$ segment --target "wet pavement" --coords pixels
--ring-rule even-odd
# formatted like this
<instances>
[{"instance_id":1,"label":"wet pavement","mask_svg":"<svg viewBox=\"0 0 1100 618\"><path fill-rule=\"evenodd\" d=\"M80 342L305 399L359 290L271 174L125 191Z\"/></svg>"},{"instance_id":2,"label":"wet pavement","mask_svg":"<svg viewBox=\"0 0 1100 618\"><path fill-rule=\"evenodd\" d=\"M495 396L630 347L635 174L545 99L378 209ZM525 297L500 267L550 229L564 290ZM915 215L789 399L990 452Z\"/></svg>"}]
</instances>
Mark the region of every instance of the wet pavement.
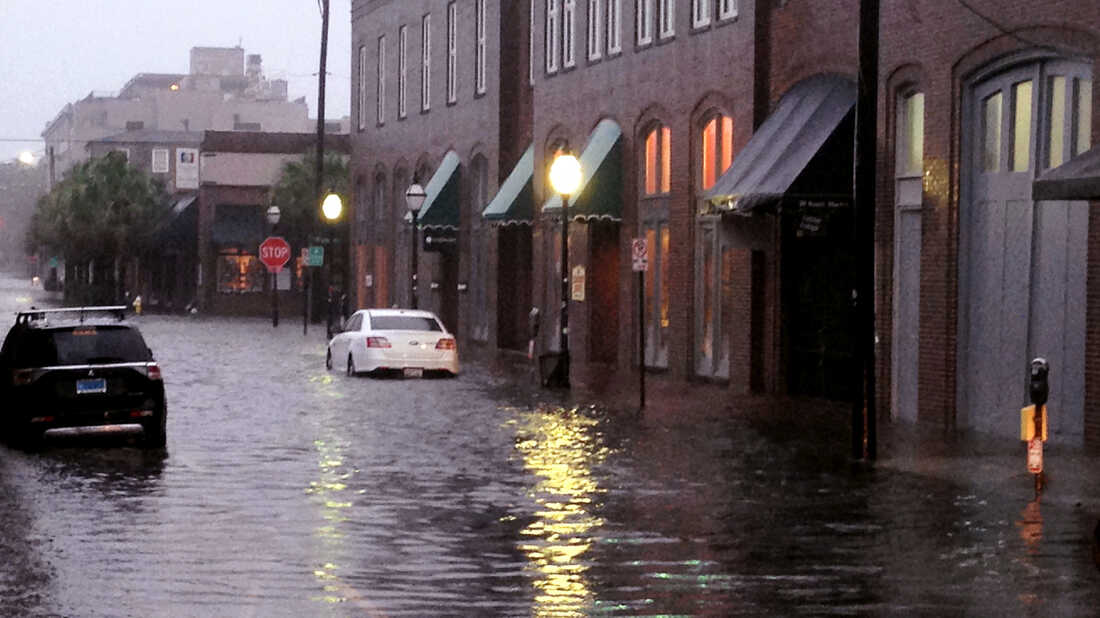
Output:
<instances>
[{"instance_id":1,"label":"wet pavement","mask_svg":"<svg viewBox=\"0 0 1100 618\"><path fill-rule=\"evenodd\" d=\"M168 449L147 452L117 440L59 443L33 454L0 445L0 606L4 615L48 616L837 615L1091 616L1100 604L1100 574L1093 562L1091 534L1098 514L1096 459L1071 451L1049 453L1050 487L1036 503L1020 444L944 443L940 437L897 431L884 435L882 458L874 468L852 467L834 445L747 427L742 418L650 409L646 415L555 399L561 396L469 362L456 380L356 379L325 370L321 329L286 320L274 331L267 320L148 315L136 318L163 369L169 403ZM36 294L21 281L0 278L0 312L6 317Z\"/></svg>"}]
</instances>

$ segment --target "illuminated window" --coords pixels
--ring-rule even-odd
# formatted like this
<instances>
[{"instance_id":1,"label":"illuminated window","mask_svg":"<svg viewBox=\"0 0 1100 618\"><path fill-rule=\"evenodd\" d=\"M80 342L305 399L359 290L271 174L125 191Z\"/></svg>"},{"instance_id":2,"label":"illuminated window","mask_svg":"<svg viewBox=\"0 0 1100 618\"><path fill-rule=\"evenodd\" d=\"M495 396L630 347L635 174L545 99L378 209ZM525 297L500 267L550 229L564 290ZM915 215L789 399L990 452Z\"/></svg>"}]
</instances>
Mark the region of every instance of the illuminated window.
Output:
<instances>
[{"instance_id":1,"label":"illuminated window","mask_svg":"<svg viewBox=\"0 0 1100 618\"><path fill-rule=\"evenodd\" d=\"M1032 82L1030 80L1014 84L1012 91L1013 95L1012 142L1012 171L1021 172L1030 169L1031 138L1033 94Z\"/></svg>"},{"instance_id":2,"label":"illuminated window","mask_svg":"<svg viewBox=\"0 0 1100 618\"><path fill-rule=\"evenodd\" d=\"M670 190L670 128L662 126L654 128L647 134L645 144L644 192L647 196L662 193L667 194Z\"/></svg>"},{"instance_id":3,"label":"illuminated window","mask_svg":"<svg viewBox=\"0 0 1100 618\"><path fill-rule=\"evenodd\" d=\"M238 293L259 292L263 291L266 268L255 255L248 254L234 250L228 250L221 253L218 257L216 267L217 291L224 293Z\"/></svg>"},{"instance_id":4,"label":"illuminated window","mask_svg":"<svg viewBox=\"0 0 1100 618\"><path fill-rule=\"evenodd\" d=\"M924 111L924 93L914 93L904 98L900 104L898 128L898 159L896 164L898 175L909 176L919 176L923 169Z\"/></svg>"},{"instance_id":5,"label":"illuminated window","mask_svg":"<svg viewBox=\"0 0 1100 618\"><path fill-rule=\"evenodd\" d=\"M701 154L702 188L707 189L714 185L720 175L727 170L732 162L733 118L719 114L711 117L704 126L702 134Z\"/></svg>"}]
</instances>

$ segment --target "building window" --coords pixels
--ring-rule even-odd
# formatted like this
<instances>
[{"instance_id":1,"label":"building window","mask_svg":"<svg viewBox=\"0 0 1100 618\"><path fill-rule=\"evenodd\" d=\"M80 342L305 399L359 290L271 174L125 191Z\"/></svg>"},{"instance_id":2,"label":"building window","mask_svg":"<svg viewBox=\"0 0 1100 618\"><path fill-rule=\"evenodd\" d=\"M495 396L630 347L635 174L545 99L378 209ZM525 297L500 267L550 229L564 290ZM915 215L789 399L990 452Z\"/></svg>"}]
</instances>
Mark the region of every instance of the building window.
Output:
<instances>
[{"instance_id":1,"label":"building window","mask_svg":"<svg viewBox=\"0 0 1100 618\"><path fill-rule=\"evenodd\" d=\"M447 56L447 103L455 103L457 99L457 7L456 3L452 1L447 5L447 43L448 47Z\"/></svg>"},{"instance_id":2,"label":"building window","mask_svg":"<svg viewBox=\"0 0 1100 618\"><path fill-rule=\"evenodd\" d=\"M151 167L153 173L169 173L169 149L155 149L152 150L152 156Z\"/></svg>"},{"instance_id":3,"label":"building window","mask_svg":"<svg viewBox=\"0 0 1100 618\"><path fill-rule=\"evenodd\" d=\"M649 196L660 194L666 194L670 192L670 129L665 126L659 126L654 128L647 134L645 143L644 184L644 195Z\"/></svg>"},{"instance_id":4,"label":"building window","mask_svg":"<svg viewBox=\"0 0 1100 618\"><path fill-rule=\"evenodd\" d=\"M652 30L653 26L652 14L653 0L635 0L636 44L640 46L651 44L653 39L653 34Z\"/></svg>"},{"instance_id":5,"label":"building window","mask_svg":"<svg viewBox=\"0 0 1100 618\"><path fill-rule=\"evenodd\" d=\"M385 85L386 81L385 68L385 35L378 37L377 77L377 99L376 103L377 115L377 124L382 125L385 121Z\"/></svg>"},{"instance_id":6,"label":"building window","mask_svg":"<svg viewBox=\"0 0 1100 618\"><path fill-rule=\"evenodd\" d=\"M534 36L536 20L535 18L536 0L530 0L529 7L529 24L528 37L529 71L528 80L530 85L533 86L535 82L535 41Z\"/></svg>"},{"instance_id":7,"label":"building window","mask_svg":"<svg viewBox=\"0 0 1100 618\"><path fill-rule=\"evenodd\" d=\"M475 63L475 93L479 95L486 93L486 19L485 0L476 0L476 43L475 54L476 58Z\"/></svg>"},{"instance_id":8,"label":"building window","mask_svg":"<svg viewBox=\"0 0 1100 618\"><path fill-rule=\"evenodd\" d=\"M910 177L914 176L919 177L923 174L924 107L924 93L917 92L906 96L900 103L899 107L897 157L897 175Z\"/></svg>"},{"instance_id":9,"label":"building window","mask_svg":"<svg viewBox=\"0 0 1100 618\"><path fill-rule=\"evenodd\" d=\"M588 0L587 25L587 56L589 61L594 61L600 59L602 55L602 11L601 0Z\"/></svg>"},{"instance_id":10,"label":"building window","mask_svg":"<svg viewBox=\"0 0 1100 618\"><path fill-rule=\"evenodd\" d=\"M421 110L425 112L430 110L431 56L431 14L425 14L422 18L422 43L421 47L422 57L421 84Z\"/></svg>"},{"instance_id":11,"label":"building window","mask_svg":"<svg viewBox=\"0 0 1100 618\"><path fill-rule=\"evenodd\" d=\"M670 286L669 268L670 236L667 218L654 220L646 220L643 226L648 250L648 268L645 272L645 330L646 348L644 352L646 365L652 367L668 367L668 344L670 336Z\"/></svg>"},{"instance_id":12,"label":"building window","mask_svg":"<svg viewBox=\"0 0 1100 618\"><path fill-rule=\"evenodd\" d=\"M692 7L692 27L697 29L709 26L711 19L711 6L712 0L693 0Z\"/></svg>"},{"instance_id":13,"label":"building window","mask_svg":"<svg viewBox=\"0 0 1100 618\"><path fill-rule=\"evenodd\" d=\"M711 117L706 123L702 132L701 155L701 188L705 190L710 188L732 163L733 122L731 117L719 114Z\"/></svg>"},{"instance_id":14,"label":"building window","mask_svg":"<svg viewBox=\"0 0 1100 618\"><path fill-rule=\"evenodd\" d=\"M1012 110L1013 118L1010 126L1012 130L1012 160L1011 167L1013 172L1021 172L1029 170L1031 165L1031 152L1033 92L1033 83L1030 79L1014 85L1012 89Z\"/></svg>"},{"instance_id":15,"label":"building window","mask_svg":"<svg viewBox=\"0 0 1100 618\"><path fill-rule=\"evenodd\" d=\"M558 69L560 30L561 27L559 17L558 0L547 0L546 9L546 39L545 43L546 63L546 71L551 74L556 73Z\"/></svg>"},{"instance_id":16,"label":"building window","mask_svg":"<svg viewBox=\"0 0 1100 618\"><path fill-rule=\"evenodd\" d=\"M359 58L358 77L359 81L358 98L358 129L361 131L366 129L366 86L367 76L366 72L367 58L367 49L364 44L359 47Z\"/></svg>"},{"instance_id":17,"label":"building window","mask_svg":"<svg viewBox=\"0 0 1100 618\"><path fill-rule=\"evenodd\" d=\"M608 0L606 27L607 51L608 55L612 55L621 53L621 0Z\"/></svg>"},{"instance_id":18,"label":"building window","mask_svg":"<svg viewBox=\"0 0 1100 618\"><path fill-rule=\"evenodd\" d=\"M563 0L563 68L569 68L575 66L575 0Z\"/></svg>"},{"instance_id":19,"label":"building window","mask_svg":"<svg viewBox=\"0 0 1100 618\"><path fill-rule=\"evenodd\" d=\"M386 178L382 173L375 176L375 183L372 203L373 217L376 223L374 229L378 231L377 237L381 238L381 233L384 228L381 224L385 222L387 210L385 202L386 190Z\"/></svg>"},{"instance_id":20,"label":"building window","mask_svg":"<svg viewBox=\"0 0 1100 618\"><path fill-rule=\"evenodd\" d=\"M676 0L659 0L659 33L661 39L666 39L675 36L675 12Z\"/></svg>"},{"instance_id":21,"label":"building window","mask_svg":"<svg viewBox=\"0 0 1100 618\"><path fill-rule=\"evenodd\" d=\"M1079 155L1091 146L1091 113L1092 81L1074 76L1054 75L1047 78L1045 127L1048 132L1044 163L1046 168L1057 167L1073 156Z\"/></svg>"},{"instance_id":22,"label":"building window","mask_svg":"<svg viewBox=\"0 0 1100 618\"><path fill-rule=\"evenodd\" d=\"M718 20L725 20L737 18L738 12L737 0L719 0L719 7Z\"/></svg>"},{"instance_id":23,"label":"building window","mask_svg":"<svg viewBox=\"0 0 1100 618\"><path fill-rule=\"evenodd\" d=\"M398 70L398 117L402 119L407 116L407 25L402 25L399 29Z\"/></svg>"},{"instance_id":24,"label":"building window","mask_svg":"<svg viewBox=\"0 0 1100 618\"><path fill-rule=\"evenodd\" d=\"M1001 134L1002 95L999 91L982 101L982 142L983 146L982 157L982 170L988 172L998 172L1000 168Z\"/></svg>"},{"instance_id":25,"label":"building window","mask_svg":"<svg viewBox=\"0 0 1100 618\"><path fill-rule=\"evenodd\" d=\"M1073 151L1076 156L1091 148L1093 84L1092 80L1080 79L1074 79L1075 94L1074 99L1074 107L1072 120L1074 125L1074 146Z\"/></svg>"},{"instance_id":26,"label":"building window","mask_svg":"<svg viewBox=\"0 0 1100 618\"><path fill-rule=\"evenodd\" d=\"M355 225L354 229L355 241L357 244L369 243L369 229L367 225L369 205L366 184L362 178L359 178L356 183L355 190Z\"/></svg>"},{"instance_id":27,"label":"building window","mask_svg":"<svg viewBox=\"0 0 1100 618\"><path fill-rule=\"evenodd\" d=\"M470 243L469 280L470 300L473 318L471 333L474 340L481 341L488 341L489 327L487 305L487 271L485 223L479 213L489 202L488 161L483 155L478 154L472 161L471 170L473 185L471 194L473 210L470 214Z\"/></svg>"},{"instance_id":28,"label":"building window","mask_svg":"<svg viewBox=\"0 0 1100 618\"><path fill-rule=\"evenodd\" d=\"M223 249L219 255L216 265L217 291L221 293L238 293L259 292L263 291L266 274L266 268L256 256L232 249Z\"/></svg>"}]
</instances>

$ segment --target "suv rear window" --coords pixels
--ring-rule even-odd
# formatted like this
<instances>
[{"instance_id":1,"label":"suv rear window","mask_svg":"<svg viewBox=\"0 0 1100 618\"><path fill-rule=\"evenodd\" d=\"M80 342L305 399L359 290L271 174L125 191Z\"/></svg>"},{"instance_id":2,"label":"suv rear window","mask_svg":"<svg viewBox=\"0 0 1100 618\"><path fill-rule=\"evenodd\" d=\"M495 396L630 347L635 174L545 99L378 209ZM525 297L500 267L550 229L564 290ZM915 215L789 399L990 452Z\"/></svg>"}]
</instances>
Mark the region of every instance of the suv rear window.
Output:
<instances>
[{"instance_id":1,"label":"suv rear window","mask_svg":"<svg viewBox=\"0 0 1100 618\"><path fill-rule=\"evenodd\" d=\"M75 365L123 362L147 362L152 360L150 352L139 332L127 326L103 326L82 325L69 328L44 330L29 330L15 352L15 365L21 367L39 367L59 365Z\"/></svg>"},{"instance_id":2,"label":"suv rear window","mask_svg":"<svg viewBox=\"0 0 1100 618\"><path fill-rule=\"evenodd\" d=\"M404 330L427 331L442 331L442 328L436 320L430 317L391 315L370 316L372 330Z\"/></svg>"}]
</instances>

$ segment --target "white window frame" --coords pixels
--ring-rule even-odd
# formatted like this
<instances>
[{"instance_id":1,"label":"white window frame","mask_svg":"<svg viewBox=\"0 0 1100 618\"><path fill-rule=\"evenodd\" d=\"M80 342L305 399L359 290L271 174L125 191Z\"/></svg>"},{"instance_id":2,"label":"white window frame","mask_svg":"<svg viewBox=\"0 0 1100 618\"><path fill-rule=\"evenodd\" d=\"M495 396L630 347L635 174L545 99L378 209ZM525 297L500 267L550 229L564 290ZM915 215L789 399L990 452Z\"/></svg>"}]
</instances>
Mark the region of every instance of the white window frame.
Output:
<instances>
[{"instance_id":1,"label":"white window frame","mask_svg":"<svg viewBox=\"0 0 1100 618\"><path fill-rule=\"evenodd\" d=\"M714 0L693 0L692 11L692 28L699 29L708 27L711 22L711 5Z\"/></svg>"},{"instance_id":2,"label":"white window frame","mask_svg":"<svg viewBox=\"0 0 1100 618\"><path fill-rule=\"evenodd\" d=\"M530 0L529 7L529 28L528 33L529 43L529 47L528 51L529 55L529 73L528 77L529 85L534 86L535 82L535 38L534 38L536 22L536 0Z\"/></svg>"},{"instance_id":3,"label":"white window frame","mask_svg":"<svg viewBox=\"0 0 1100 618\"><path fill-rule=\"evenodd\" d=\"M399 46L398 53L398 118L402 119L407 117L407 25L400 25L398 33L398 42Z\"/></svg>"},{"instance_id":4,"label":"white window frame","mask_svg":"<svg viewBox=\"0 0 1100 618\"><path fill-rule=\"evenodd\" d=\"M652 18L653 0L635 0L635 7L636 45L641 46L648 45L653 42L653 23Z\"/></svg>"},{"instance_id":5,"label":"white window frame","mask_svg":"<svg viewBox=\"0 0 1100 618\"><path fill-rule=\"evenodd\" d=\"M151 154L151 167L152 173L168 173L170 170L170 154L168 149L154 148Z\"/></svg>"},{"instance_id":6,"label":"white window frame","mask_svg":"<svg viewBox=\"0 0 1100 618\"><path fill-rule=\"evenodd\" d=\"M622 49L621 26L621 0L608 0L606 27L607 52L609 56L621 53Z\"/></svg>"},{"instance_id":7,"label":"white window frame","mask_svg":"<svg viewBox=\"0 0 1100 618\"><path fill-rule=\"evenodd\" d=\"M576 63L575 46L575 0L563 0L562 17L562 35L563 43L562 62L563 68L570 68L574 67Z\"/></svg>"},{"instance_id":8,"label":"white window frame","mask_svg":"<svg viewBox=\"0 0 1100 618\"><path fill-rule=\"evenodd\" d=\"M602 15L603 13L602 0L588 0L587 25L587 57L589 61L599 60L602 56Z\"/></svg>"},{"instance_id":9,"label":"white window frame","mask_svg":"<svg viewBox=\"0 0 1100 618\"><path fill-rule=\"evenodd\" d=\"M378 40L377 73L377 97L376 102L377 116L376 120L378 125L383 125L385 122L385 84L386 80L385 69L385 35L379 35Z\"/></svg>"},{"instance_id":10,"label":"white window frame","mask_svg":"<svg viewBox=\"0 0 1100 618\"><path fill-rule=\"evenodd\" d=\"M421 111L424 112L430 111L431 103L430 89L431 81L431 14L427 13L422 16L422 42L421 49L422 55L421 78Z\"/></svg>"},{"instance_id":11,"label":"white window frame","mask_svg":"<svg viewBox=\"0 0 1100 618\"><path fill-rule=\"evenodd\" d=\"M738 16L738 0L719 0L719 5L718 18L720 21L724 20L733 19Z\"/></svg>"},{"instance_id":12,"label":"white window frame","mask_svg":"<svg viewBox=\"0 0 1100 618\"><path fill-rule=\"evenodd\" d=\"M478 96L486 93L486 51L487 49L486 6L485 0L476 0L476 24L475 29L476 43L475 52L476 56L475 75L475 92Z\"/></svg>"},{"instance_id":13,"label":"white window frame","mask_svg":"<svg viewBox=\"0 0 1100 618\"><path fill-rule=\"evenodd\" d=\"M560 35L560 16L558 6L559 0L547 0L546 5L546 27L545 31L546 37L545 43L546 63L546 73L553 74L558 71L558 56L560 49L559 45Z\"/></svg>"},{"instance_id":14,"label":"white window frame","mask_svg":"<svg viewBox=\"0 0 1100 618\"><path fill-rule=\"evenodd\" d=\"M658 13L659 31L659 36L662 40L675 37L675 22L676 0L658 0L659 9Z\"/></svg>"},{"instance_id":15,"label":"white window frame","mask_svg":"<svg viewBox=\"0 0 1100 618\"><path fill-rule=\"evenodd\" d=\"M447 4L447 43L448 47L447 60L447 77L446 75L447 103L452 104L457 102L457 3L453 0Z\"/></svg>"},{"instance_id":16,"label":"white window frame","mask_svg":"<svg viewBox=\"0 0 1100 618\"><path fill-rule=\"evenodd\" d=\"M361 132L366 129L366 82L367 74L366 70L367 58L367 45L359 45L359 59L358 76L359 80L358 99L358 128Z\"/></svg>"}]
</instances>

